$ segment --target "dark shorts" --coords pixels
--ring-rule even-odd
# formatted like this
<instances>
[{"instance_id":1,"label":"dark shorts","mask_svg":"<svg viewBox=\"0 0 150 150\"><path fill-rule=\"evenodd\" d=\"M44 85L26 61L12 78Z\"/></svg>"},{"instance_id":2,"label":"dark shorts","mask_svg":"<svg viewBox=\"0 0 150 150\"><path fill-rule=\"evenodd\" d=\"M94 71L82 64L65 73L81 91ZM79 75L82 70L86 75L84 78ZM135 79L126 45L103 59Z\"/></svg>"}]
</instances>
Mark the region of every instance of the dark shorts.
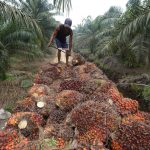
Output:
<instances>
[{"instance_id":1,"label":"dark shorts","mask_svg":"<svg viewBox=\"0 0 150 150\"><path fill-rule=\"evenodd\" d=\"M64 43L59 40L60 39L55 38L56 44L58 49L59 48L68 48L68 44L66 42Z\"/></svg>"}]
</instances>

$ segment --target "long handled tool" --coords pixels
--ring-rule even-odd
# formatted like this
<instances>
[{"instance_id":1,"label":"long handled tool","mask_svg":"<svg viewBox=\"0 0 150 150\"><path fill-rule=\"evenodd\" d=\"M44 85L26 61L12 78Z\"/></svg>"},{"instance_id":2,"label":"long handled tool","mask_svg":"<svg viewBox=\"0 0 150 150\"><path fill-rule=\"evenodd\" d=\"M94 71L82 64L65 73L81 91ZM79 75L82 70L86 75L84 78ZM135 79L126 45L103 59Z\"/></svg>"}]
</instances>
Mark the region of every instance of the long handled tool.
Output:
<instances>
[{"instance_id":1,"label":"long handled tool","mask_svg":"<svg viewBox=\"0 0 150 150\"><path fill-rule=\"evenodd\" d=\"M60 50L65 53L66 53L66 50L64 50L61 48L57 48L57 47L53 45L49 46L58 50Z\"/></svg>"},{"instance_id":2,"label":"long handled tool","mask_svg":"<svg viewBox=\"0 0 150 150\"><path fill-rule=\"evenodd\" d=\"M50 47L54 48L63 52L65 53L67 53L65 52L69 50L65 50L61 48L57 48L56 46L52 45ZM71 54L70 54L67 56L71 56Z\"/></svg>"}]
</instances>

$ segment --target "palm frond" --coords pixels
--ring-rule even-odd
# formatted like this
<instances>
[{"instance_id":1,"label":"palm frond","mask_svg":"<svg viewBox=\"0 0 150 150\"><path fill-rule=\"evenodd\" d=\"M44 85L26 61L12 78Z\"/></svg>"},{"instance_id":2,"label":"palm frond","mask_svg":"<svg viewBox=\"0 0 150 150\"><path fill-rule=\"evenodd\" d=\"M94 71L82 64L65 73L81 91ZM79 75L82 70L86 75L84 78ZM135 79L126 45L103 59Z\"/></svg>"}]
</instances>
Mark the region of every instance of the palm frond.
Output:
<instances>
[{"instance_id":1,"label":"palm frond","mask_svg":"<svg viewBox=\"0 0 150 150\"><path fill-rule=\"evenodd\" d=\"M104 27L108 26L112 26L113 28L114 23L118 21L119 18L107 18L102 21L101 22L101 26L105 26Z\"/></svg>"},{"instance_id":2,"label":"palm frond","mask_svg":"<svg viewBox=\"0 0 150 150\"><path fill-rule=\"evenodd\" d=\"M29 42L29 40L31 40L34 36L35 35L31 32L30 32L23 30L18 31L20 30L16 31L6 36L4 40L2 41L5 43L12 43L16 41L17 39L21 39L20 40Z\"/></svg>"},{"instance_id":3,"label":"palm frond","mask_svg":"<svg viewBox=\"0 0 150 150\"><path fill-rule=\"evenodd\" d=\"M69 12L72 7L72 5L71 0L53 0L54 6L56 6L56 7L60 12L62 10L64 13L65 9Z\"/></svg>"},{"instance_id":4,"label":"palm frond","mask_svg":"<svg viewBox=\"0 0 150 150\"><path fill-rule=\"evenodd\" d=\"M117 49L118 49L118 44L115 38L114 39L110 38L112 39L107 39L105 42L105 44L103 48L102 48L100 53L105 56L108 56L113 54L114 52L113 51Z\"/></svg>"},{"instance_id":5,"label":"palm frond","mask_svg":"<svg viewBox=\"0 0 150 150\"><path fill-rule=\"evenodd\" d=\"M9 5L4 2L1 2L0 0L0 16L4 18L6 20L11 19L11 20L19 22L26 25L28 28L32 28L36 30L39 35L42 36L42 33L40 28L34 19L33 19L28 15L27 14L22 12L18 9Z\"/></svg>"},{"instance_id":6,"label":"palm frond","mask_svg":"<svg viewBox=\"0 0 150 150\"><path fill-rule=\"evenodd\" d=\"M150 13L146 14L145 14L138 17L128 24L123 30L124 31L121 31L117 37L117 41L120 42L124 42L125 44L125 42L130 40L132 38L133 34L143 32L148 25L149 25L150 21Z\"/></svg>"},{"instance_id":7,"label":"palm frond","mask_svg":"<svg viewBox=\"0 0 150 150\"><path fill-rule=\"evenodd\" d=\"M146 59L149 54L149 46L150 48L149 40L147 39L145 39L145 35L143 34L139 34L137 35L136 36L131 43L131 47L130 45L131 50L135 56L136 58L137 63L144 63L145 61L145 57Z\"/></svg>"},{"instance_id":8,"label":"palm frond","mask_svg":"<svg viewBox=\"0 0 150 150\"><path fill-rule=\"evenodd\" d=\"M97 38L101 39L105 37L106 36L111 36L114 31L114 28L110 28L112 29L106 29L101 32L97 32L96 37Z\"/></svg>"}]
</instances>

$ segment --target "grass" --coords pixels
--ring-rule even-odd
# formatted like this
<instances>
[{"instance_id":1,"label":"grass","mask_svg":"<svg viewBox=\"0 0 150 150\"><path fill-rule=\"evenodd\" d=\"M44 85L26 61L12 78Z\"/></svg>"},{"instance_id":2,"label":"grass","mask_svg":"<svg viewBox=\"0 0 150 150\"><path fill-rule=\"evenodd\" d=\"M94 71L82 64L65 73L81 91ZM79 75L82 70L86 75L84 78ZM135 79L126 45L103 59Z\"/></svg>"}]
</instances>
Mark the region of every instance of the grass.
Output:
<instances>
[{"instance_id":1,"label":"grass","mask_svg":"<svg viewBox=\"0 0 150 150\"><path fill-rule=\"evenodd\" d=\"M6 73L6 80L11 81L15 80L16 78L13 74L9 73Z\"/></svg>"}]
</instances>

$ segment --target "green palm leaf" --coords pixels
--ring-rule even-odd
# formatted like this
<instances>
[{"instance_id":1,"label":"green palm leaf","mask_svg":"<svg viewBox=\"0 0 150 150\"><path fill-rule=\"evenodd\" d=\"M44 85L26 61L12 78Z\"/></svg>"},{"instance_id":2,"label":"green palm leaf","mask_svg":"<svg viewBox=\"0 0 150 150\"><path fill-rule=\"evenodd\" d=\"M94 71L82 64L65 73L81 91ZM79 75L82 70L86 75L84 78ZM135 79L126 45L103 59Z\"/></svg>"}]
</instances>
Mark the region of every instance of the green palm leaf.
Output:
<instances>
[{"instance_id":1,"label":"green palm leaf","mask_svg":"<svg viewBox=\"0 0 150 150\"><path fill-rule=\"evenodd\" d=\"M54 4L58 10L62 10L64 12L65 9L69 12L72 6L71 0L53 0Z\"/></svg>"},{"instance_id":2,"label":"green palm leaf","mask_svg":"<svg viewBox=\"0 0 150 150\"><path fill-rule=\"evenodd\" d=\"M120 42L124 42L129 41L132 37L133 34L142 32L146 29L144 28L147 28L150 22L150 12L147 14L141 15L128 24L120 33L117 37L117 41Z\"/></svg>"},{"instance_id":3,"label":"green palm leaf","mask_svg":"<svg viewBox=\"0 0 150 150\"><path fill-rule=\"evenodd\" d=\"M41 30L34 19L33 19L25 13L22 12L18 9L9 5L4 2L1 2L0 0L0 17L4 18L6 20L10 19L14 21L16 21L20 23L25 24L28 28L31 27L37 31L40 36L42 36L42 34Z\"/></svg>"}]
</instances>

